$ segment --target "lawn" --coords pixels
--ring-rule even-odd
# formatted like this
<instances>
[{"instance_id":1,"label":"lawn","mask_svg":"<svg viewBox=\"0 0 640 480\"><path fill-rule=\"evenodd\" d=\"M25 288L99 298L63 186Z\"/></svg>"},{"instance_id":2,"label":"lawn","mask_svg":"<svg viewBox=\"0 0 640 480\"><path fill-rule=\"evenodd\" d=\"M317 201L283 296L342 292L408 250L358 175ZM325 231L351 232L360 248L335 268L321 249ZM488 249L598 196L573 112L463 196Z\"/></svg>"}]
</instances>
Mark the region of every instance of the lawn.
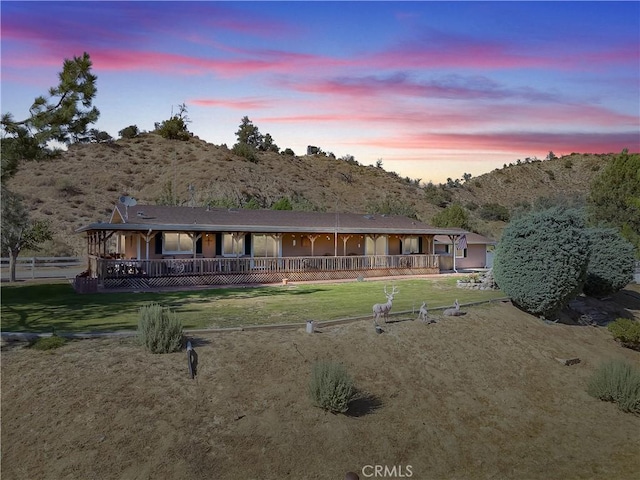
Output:
<instances>
[{"instance_id":1,"label":"lawn","mask_svg":"<svg viewBox=\"0 0 640 480\"><path fill-rule=\"evenodd\" d=\"M181 318L185 328L228 327L281 323L296 323L312 320L319 321L371 315L372 304L386 302L383 290L385 283L380 281L355 281L346 283L285 285L258 287L243 287L156 293L105 293L85 295L76 294L69 284L33 284L2 286L1 325L2 331L57 332L79 332L136 329L139 307L152 302L157 302L174 310ZM459 289L455 286L456 278L398 280L393 283L399 291L394 300L392 312L417 311L424 300L430 308L451 306L456 298L461 304L503 297L502 292ZM387 283L388 291L392 283Z\"/></svg>"}]
</instances>

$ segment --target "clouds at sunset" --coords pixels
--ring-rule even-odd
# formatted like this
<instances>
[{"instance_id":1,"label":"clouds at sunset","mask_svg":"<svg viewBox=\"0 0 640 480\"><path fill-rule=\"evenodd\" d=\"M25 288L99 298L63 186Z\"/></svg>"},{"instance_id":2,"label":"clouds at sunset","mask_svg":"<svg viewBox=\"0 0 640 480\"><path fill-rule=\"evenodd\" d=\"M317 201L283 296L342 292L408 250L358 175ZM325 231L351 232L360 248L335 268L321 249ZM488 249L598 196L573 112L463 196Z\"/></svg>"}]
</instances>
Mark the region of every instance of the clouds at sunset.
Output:
<instances>
[{"instance_id":1,"label":"clouds at sunset","mask_svg":"<svg viewBox=\"0 0 640 480\"><path fill-rule=\"evenodd\" d=\"M149 130L175 105L187 102L192 130L209 142L233 144L240 118L247 114L264 133L271 132L277 144L303 154L308 144L318 144L326 151L352 154L364 165L386 157L385 168L421 178L420 168L447 178L445 158L474 158L475 175L503 164L505 157L519 158L576 152L609 152L623 149L640 150L640 72L640 5L636 2L355 2L3 2L2 27L2 109L22 117L35 97L54 84L63 59L89 52L98 81L97 105L102 114L97 126L115 136L123 126L123 108L130 108L130 120Z\"/></svg>"}]
</instances>

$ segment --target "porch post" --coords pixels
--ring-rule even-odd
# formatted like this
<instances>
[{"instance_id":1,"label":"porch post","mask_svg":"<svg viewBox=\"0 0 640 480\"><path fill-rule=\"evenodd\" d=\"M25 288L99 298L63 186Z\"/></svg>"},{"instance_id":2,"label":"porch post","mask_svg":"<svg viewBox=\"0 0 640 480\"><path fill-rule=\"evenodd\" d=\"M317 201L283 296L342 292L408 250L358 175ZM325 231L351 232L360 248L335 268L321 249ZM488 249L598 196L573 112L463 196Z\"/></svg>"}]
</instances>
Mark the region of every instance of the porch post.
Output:
<instances>
[{"instance_id":1,"label":"porch post","mask_svg":"<svg viewBox=\"0 0 640 480\"><path fill-rule=\"evenodd\" d=\"M456 273L458 273L456 267L456 250L455 239L455 235L449 235L449 237L452 242L452 246L453 266L453 271Z\"/></svg>"},{"instance_id":2,"label":"porch post","mask_svg":"<svg viewBox=\"0 0 640 480\"><path fill-rule=\"evenodd\" d=\"M353 235L343 235L342 239L343 241L343 256L345 256L347 255L346 250L346 248L348 241L352 236Z\"/></svg>"},{"instance_id":3,"label":"porch post","mask_svg":"<svg viewBox=\"0 0 640 480\"><path fill-rule=\"evenodd\" d=\"M307 235L310 240L311 244L311 255L313 258L314 254L314 246L315 240L320 236L318 235Z\"/></svg>"}]
</instances>

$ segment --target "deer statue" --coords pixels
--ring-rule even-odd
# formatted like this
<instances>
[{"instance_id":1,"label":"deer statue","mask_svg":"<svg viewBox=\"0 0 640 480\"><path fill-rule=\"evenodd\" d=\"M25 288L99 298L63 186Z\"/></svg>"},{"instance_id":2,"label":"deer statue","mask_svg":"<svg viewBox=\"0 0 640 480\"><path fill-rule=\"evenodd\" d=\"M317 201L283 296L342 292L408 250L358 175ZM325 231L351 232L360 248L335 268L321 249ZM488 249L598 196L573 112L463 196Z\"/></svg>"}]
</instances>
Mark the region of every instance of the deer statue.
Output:
<instances>
[{"instance_id":1,"label":"deer statue","mask_svg":"<svg viewBox=\"0 0 640 480\"><path fill-rule=\"evenodd\" d=\"M426 302L423 302L419 310L419 313L418 320L425 322L429 321L428 320L428 313L427 306Z\"/></svg>"},{"instance_id":2,"label":"deer statue","mask_svg":"<svg viewBox=\"0 0 640 480\"><path fill-rule=\"evenodd\" d=\"M463 314L465 313L460 311L460 305L457 299L456 299L454 303L454 304L453 308L449 308L445 310L444 310L443 314L447 316L458 316L465 315Z\"/></svg>"},{"instance_id":3,"label":"deer statue","mask_svg":"<svg viewBox=\"0 0 640 480\"><path fill-rule=\"evenodd\" d=\"M394 285L391 293L387 292L386 285L384 288L384 292L387 299L387 303L383 304L377 304L373 305L373 315L374 323L378 326L377 320L382 316L386 324L389 312L392 307L392 302L395 295L399 292Z\"/></svg>"}]
</instances>

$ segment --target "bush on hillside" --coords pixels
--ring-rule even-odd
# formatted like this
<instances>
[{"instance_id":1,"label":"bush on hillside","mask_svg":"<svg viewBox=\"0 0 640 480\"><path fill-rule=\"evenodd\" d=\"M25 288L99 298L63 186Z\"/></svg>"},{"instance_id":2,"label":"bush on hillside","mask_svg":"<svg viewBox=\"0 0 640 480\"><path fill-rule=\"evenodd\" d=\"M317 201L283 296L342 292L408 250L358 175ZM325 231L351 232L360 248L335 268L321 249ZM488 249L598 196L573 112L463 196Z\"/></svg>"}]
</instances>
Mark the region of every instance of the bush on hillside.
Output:
<instances>
[{"instance_id":1,"label":"bush on hillside","mask_svg":"<svg viewBox=\"0 0 640 480\"><path fill-rule=\"evenodd\" d=\"M584 293L589 296L602 297L615 293L625 287L632 279L635 266L633 245L624 239L615 229L605 228L592 228L587 230L589 236L591 252L589 262L586 282L584 286Z\"/></svg>"},{"instance_id":2,"label":"bush on hillside","mask_svg":"<svg viewBox=\"0 0 640 480\"><path fill-rule=\"evenodd\" d=\"M257 163L258 159L255 148L250 145L246 143L238 143L232 148L232 152L236 155L244 158L253 163Z\"/></svg>"},{"instance_id":3,"label":"bush on hillside","mask_svg":"<svg viewBox=\"0 0 640 480\"><path fill-rule=\"evenodd\" d=\"M143 346L152 353L168 353L178 351L182 348L183 340L183 330L181 322L173 312L155 303L141 307L139 312L138 331L138 337Z\"/></svg>"},{"instance_id":4,"label":"bush on hillside","mask_svg":"<svg viewBox=\"0 0 640 480\"><path fill-rule=\"evenodd\" d=\"M483 220L494 221L502 221L506 222L509 221L510 214L508 208L504 206L497 203L487 203L482 206L479 211L479 215Z\"/></svg>"},{"instance_id":5,"label":"bush on hillside","mask_svg":"<svg viewBox=\"0 0 640 480\"><path fill-rule=\"evenodd\" d=\"M604 401L615 402L620 410L633 413L640 414L640 372L629 364L620 360L615 360L601 365L591 378L588 385L587 394Z\"/></svg>"},{"instance_id":6,"label":"bush on hillside","mask_svg":"<svg viewBox=\"0 0 640 480\"><path fill-rule=\"evenodd\" d=\"M463 207L458 204L452 204L437 214L432 219L433 226L444 228L462 228L466 230L470 229L469 214Z\"/></svg>"},{"instance_id":7,"label":"bush on hillside","mask_svg":"<svg viewBox=\"0 0 640 480\"><path fill-rule=\"evenodd\" d=\"M622 346L636 350L640 350L640 322L625 318L619 318L607 326L608 330L613 334L615 340L619 342Z\"/></svg>"},{"instance_id":8,"label":"bush on hillside","mask_svg":"<svg viewBox=\"0 0 640 480\"><path fill-rule=\"evenodd\" d=\"M346 370L345 367L339 364L328 362L317 362L313 366L309 390L310 396L314 405L333 413L343 413L347 411L350 401L355 397L355 390L353 382Z\"/></svg>"},{"instance_id":9,"label":"bush on hillside","mask_svg":"<svg viewBox=\"0 0 640 480\"><path fill-rule=\"evenodd\" d=\"M123 129L118 132L119 136L124 139L129 139L134 138L139 135L139 130L137 126L138 125L131 125Z\"/></svg>"},{"instance_id":10,"label":"bush on hillside","mask_svg":"<svg viewBox=\"0 0 640 480\"><path fill-rule=\"evenodd\" d=\"M501 289L520 308L532 314L545 317L553 316L581 291L585 281L589 256L589 240L584 228L584 221L577 211L557 207L543 211L526 214L512 221L505 229L501 240L496 250L493 270L496 282Z\"/></svg>"}]
</instances>

